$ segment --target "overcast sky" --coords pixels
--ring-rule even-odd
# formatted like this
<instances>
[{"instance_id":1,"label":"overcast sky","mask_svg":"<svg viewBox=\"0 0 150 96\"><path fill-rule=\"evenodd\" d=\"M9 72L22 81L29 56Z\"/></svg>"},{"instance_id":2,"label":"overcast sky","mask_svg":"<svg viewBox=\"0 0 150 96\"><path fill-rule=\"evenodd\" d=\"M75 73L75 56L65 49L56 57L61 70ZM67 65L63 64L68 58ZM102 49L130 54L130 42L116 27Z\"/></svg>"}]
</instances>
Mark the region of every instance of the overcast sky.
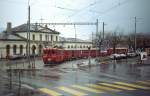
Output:
<instances>
[{"instance_id":1,"label":"overcast sky","mask_svg":"<svg viewBox=\"0 0 150 96\"><path fill-rule=\"evenodd\" d=\"M122 31L126 33L130 33L134 31L134 17L140 18L141 19L137 19L137 32L150 32L150 0L30 0L31 10L31 22L35 23L36 22L67 22L96 22L96 19L100 20L99 21L99 31L103 30L102 29L102 22L106 22L105 31L113 32L116 28L120 31ZM13 27L23 24L27 22L28 10L28 0L0 0L0 28L5 28L7 22L12 22ZM89 39L89 35L93 32L95 32L95 26L81 26L77 25L76 27L77 37L83 39ZM61 32L61 36L70 37L74 37L75 28L73 27L75 26L48 26L51 28L57 30ZM42 21L39 19L43 19Z\"/></svg>"}]
</instances>

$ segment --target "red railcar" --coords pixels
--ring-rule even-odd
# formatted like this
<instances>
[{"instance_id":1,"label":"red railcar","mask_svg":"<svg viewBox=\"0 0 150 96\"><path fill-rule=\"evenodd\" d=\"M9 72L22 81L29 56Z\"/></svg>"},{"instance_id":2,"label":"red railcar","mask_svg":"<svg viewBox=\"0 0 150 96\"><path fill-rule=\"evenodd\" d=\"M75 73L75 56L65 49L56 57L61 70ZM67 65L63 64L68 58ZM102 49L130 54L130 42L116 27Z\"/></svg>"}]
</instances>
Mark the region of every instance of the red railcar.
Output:
<instances>
[{"instance_id":1,"label":"red railcar","mask_svg":"<svg viewBox=\"0 0 150 96\"><path fill-rule=\"evenodd\" d=\"M54 48L50 49L47 48L43 50L43 54L44 53L42 57L44 62L44 64L55 63L59 63L63 61L64 59L65 61L65 58L63 54L63 51L59 49Z\"/></svg>"},{"instance_id":2,"label":"red railcar","mask_svg":"<svg viewBox=\"0 0 150 96\"><path fill-rule=\"evenodd\" d=\"M101 52L95 49L88 50L90 49L84 50L66 50L55 48L46 48L44 49L43 50L43 57L42 55L44 63L45 64L52 64L61 63L61 62L73 59L80 58L88 58L89 56L93 58L97 56L107 56L113 54L113 49L111 48L106 51L101 51ZM116 53L125 53L129 50L127 48L116 48Z\"/></svg>"},{"instance_id":3,"label":"red railcar","mask_svg":"<svg viewBox=\"0 0 150 96\"><path fill-rule=\"evenodd\" d=\"M66 50L55 48L47 48L43 49L43 54L42 59L43 57L44 64L52 64L61 63L61 62L77 58L88 58L89 56L92 57L100 56L100 52L97 51L93 49L89 50L88 49L86 50Z\"/></svg>"},{"instance_id":4,"label":"red railcar","mask_svg":"<svg viewBox=\"0 0 150 96\"><path fill-rule=\"evenodd\" d=\"M95 49L87 50L89 49L85 50L66 50L55 48L45 48L43 51L44 55L43 53L43 58L44 64L52 64L50 63L54 64L57 63L61 63L61 62L77 58L88 58L89 56L93 58L97 56L107 56L112 54L113 53L113 49L111 48L106 51L101 51L101 52ZM116 52L119 53L126 53L128 50L125 48L116 48Z\"/></svg>"}]
</instances>

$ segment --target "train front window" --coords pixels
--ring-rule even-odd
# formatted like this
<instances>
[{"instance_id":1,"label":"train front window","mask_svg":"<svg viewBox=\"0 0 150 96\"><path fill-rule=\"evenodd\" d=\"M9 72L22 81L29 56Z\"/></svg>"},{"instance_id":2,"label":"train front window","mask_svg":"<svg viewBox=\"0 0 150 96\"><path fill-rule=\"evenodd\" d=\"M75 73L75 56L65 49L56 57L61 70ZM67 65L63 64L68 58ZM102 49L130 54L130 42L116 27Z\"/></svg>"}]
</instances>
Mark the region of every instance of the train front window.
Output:
<instances>
[{"instance_id":1,"label":"train front window","mask_svg":"<svg viewBox=\"0 0 150 96\"><path fill-rule=\"evenodd\" d=\"M48 54L48 50L43 50L44 55L45 54Z\"/></svg>"}]
</instances>

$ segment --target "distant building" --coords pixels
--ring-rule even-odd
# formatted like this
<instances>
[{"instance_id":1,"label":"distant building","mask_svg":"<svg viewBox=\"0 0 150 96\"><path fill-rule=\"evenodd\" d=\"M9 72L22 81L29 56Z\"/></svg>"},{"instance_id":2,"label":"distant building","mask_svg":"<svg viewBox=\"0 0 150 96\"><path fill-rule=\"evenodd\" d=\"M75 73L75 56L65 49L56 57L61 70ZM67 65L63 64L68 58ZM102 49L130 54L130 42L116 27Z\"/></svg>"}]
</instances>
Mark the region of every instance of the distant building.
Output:
<instances>
[{"instance_id":1,"label":"distant building","mask_svg":"<svg viewBox=\"0 0 150 96\"><path fill-rule=\"evenodd\" d=\"M63 48L69 50L75 50L73 49L81 50L89 48L87 47L92 47L92 42L88 41L80 40L81 39L69 38L59 37L60 32L58 32L47 27L48 26L43 26L45 27L35 24L31 24L30 27L30 54L42 55L42 49L45 47L54 47ZM28 28L27 24L23 24L13 28L11 27L11 23L7 23L7 29L1 33L0 34L0 58L6 58L6 56L21 55L27 55L27 38Z\"/></svg>"},{"instance_id":2,"label":"distant building","mask_svg":"<svg viewBox=\"0 0 150 96\"><path fill-rule=\"evenodd\" d=\"M86 50L90 47L91 49L93 45L92 46L92 42L84 40L72 38L68 38L60 37L60 42L59 40L58 46L60 46L64 49L69 50Z\"/></svg>"}]
</instances>

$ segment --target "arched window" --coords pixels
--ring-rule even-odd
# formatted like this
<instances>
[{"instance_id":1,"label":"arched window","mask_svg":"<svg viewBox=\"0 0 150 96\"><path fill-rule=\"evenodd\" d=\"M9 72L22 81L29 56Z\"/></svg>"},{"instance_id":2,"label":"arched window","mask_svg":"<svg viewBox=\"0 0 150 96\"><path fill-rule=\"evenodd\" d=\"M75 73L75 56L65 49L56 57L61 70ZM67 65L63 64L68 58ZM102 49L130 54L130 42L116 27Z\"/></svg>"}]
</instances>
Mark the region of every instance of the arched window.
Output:
<instances>
[{"instance_id":1,"label":"arched window","mask_svg":"<svg viewBox=\"0 0 150 96\"><path fill-rule=\"evenodd\" d=\"M42 41L42 34L40 34L39 37L40 37L40 41Z\"/></svg>"},{"instance_id":2,"label":"arched window","mask_svg":"<svg viewBox=\"0 0 150 96\"><path fill-rule=\"evenodd\" d=\"M43 54L42 53L42 45L39 45L39 55Z\"/></svg>"},{"instance_id":3,"label":"arched window","mask_svg":"<svg viewBox=\"0 0 150 96\"><path fill-rule=\"evenodd\" d=\"M13 54L15 55L17 52L17 45L13 45Z\"/></svg>"},{"instance_id":4,"label":"arched window","mask_svg":"<svg viewBox=\"0 0 150 96\"><path fill-rule=\"evenodd\" d=\"M9 56L10 54L10 45L6 45L6 56Z\"/></svg>"},{"instance_id":5,"label":"arched window","mask_svg":"<svg viewBox=\"0 0 150 96\"><path fill-rule=\"evenodd\" d=\"M70 48L70 45L68 45L68 48Z\"/></svg>"},{"instance_id":6,"label":"arched window","mask_svg":"<svg viewBox=\"0 0 150 96\"><path fill-rule=\"evenodd\" d=\"M32 54L35 54L36 46L34 44L32 47Z\"/></svg>"},{"instance_id":7,"label":"arched window","mask_svg":"<svg viewBox=\"0 0 150 96\"><path fill-rule=\"evenodd\" d=\"M82 48L82 45L80 45L80 48Z\"/></svg>"},{"instance_id":8,"label":"arched window","mask_svg":"<svg viewBox=\"0 0 150 96\"><path fill-rule=\"evenodd\" d=\"M73 48L73 45L71 45L71 48Z\"/></svg>"},{"instance_id":9,"label":"arched window","mask_svg":"<svg viewBox=\"0 0 150 96\"><path fill-rule=\"evenodd\" d=\"M20 45L20 54L23 54L23 45Z\"/></svg>"},{"instance_id":10,"label":"arched window","mask_svg":"<svg viewBox=\"0 0 150 96\"><path fill-rule=\"evenodd\" d=\"M56 36L56 41L58 41L58 36Z\"/></svg>"},{"instance_id":11,"label":"arched window","mask_svg":"<svg viewBox=\"0 0 150 96\"><path fill-rule=\"evenodd\" d=\"M53 35L51 35L51 41L53 41Z\"/></svg>"}]
</instances>

